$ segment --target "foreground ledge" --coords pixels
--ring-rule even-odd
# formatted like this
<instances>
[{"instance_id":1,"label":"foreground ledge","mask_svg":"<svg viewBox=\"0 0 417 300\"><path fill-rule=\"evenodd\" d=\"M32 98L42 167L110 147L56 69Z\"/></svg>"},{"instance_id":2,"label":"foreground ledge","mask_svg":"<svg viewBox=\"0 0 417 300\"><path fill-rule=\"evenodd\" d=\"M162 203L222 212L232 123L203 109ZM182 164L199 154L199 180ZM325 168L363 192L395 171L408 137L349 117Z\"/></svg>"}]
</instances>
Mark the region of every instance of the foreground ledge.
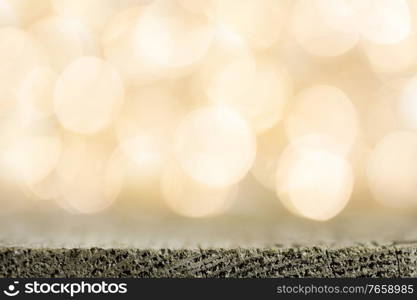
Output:
<instances>
[{"instance_id":1,"label":"foreground ledge","mask_svg":"<svg viewBox=\"0 0 417 300\"><path fill-rule=\"evenodd\" d=\"M153 277L196 277L200 278L215 277L263 278L296 277L417 277L417 243L413 244L382 246L325 247L256 248L175 250L165 249L150 250L144 249L112 249L90 248L58 249L7 247L0 248L0 277L140 277L144 278Z\"/></svg>"}]
</instances>

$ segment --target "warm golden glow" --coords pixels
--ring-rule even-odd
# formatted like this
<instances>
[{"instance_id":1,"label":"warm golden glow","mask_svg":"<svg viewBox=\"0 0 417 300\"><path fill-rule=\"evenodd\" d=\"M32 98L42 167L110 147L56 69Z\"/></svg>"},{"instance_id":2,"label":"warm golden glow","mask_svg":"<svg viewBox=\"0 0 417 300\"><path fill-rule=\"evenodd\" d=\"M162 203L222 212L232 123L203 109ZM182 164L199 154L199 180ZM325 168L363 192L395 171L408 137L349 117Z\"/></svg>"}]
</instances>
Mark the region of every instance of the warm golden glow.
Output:
<instances>
[{"instance_id":1,"label":"warm golden glow","mask_svg":"<svg viewBox=\"0 0 417 300\"><path fill-rule=\"evenodd\" d=\"M295 38L300 45L308 52L314 55L326 57L332 57L341 55L352 49L356 45L359 40L359 34L354 26L353 19L344 1L308 0L300 0L296 2L292 26L292 30ZM338 24L333 24L334 20Z\"/></svg>"},{"instance_id":2,"label":"warm golden glow","mask_svg":"<svg viewBox=\"0 0 417 300\"><path fill-rule=\"evenodd\" d=\"M385 136L375 147L369 157L367 172L369 186L375 199L384 205L392 207L407 207L417 205L417 174L416 170L417 162L417 134L413 132L403 131L396 131Z\"/></svg>"},{"instance_id":3,"label":"warm golden glow","mask_svg":"<svg viewBox=\"0 0 417 300\"><path fill-rule=\"evenodd\" d=\"M417 130L417 75L408 81L405 85L398 107L399 115L401 119L402 123L411 129Z\"/></svg>"},{"instance_id":4,"label":"warm golden glow","mask_svg":"<svg viewBox=\"0 0 417 300\"><path fill-rule=\"evenodd\" d=\"M83 56L89 56L96 55L98 50L97 46L97 42L95 38L86 26L76 20L58 17L48 17L37 22L30 27L29 31L40 43L47 54L50 61L55 70L61 71L72 61Z\"/></svg>"},{"instance_id":5,"label":"warm golden glow","mask_svg":"<svg viewBox=\"0 0 417 300\"><path fill-rule=\"evenodd\" d=\"M207 217L222 213L230 206L236 195L234 187L216 188L210 188L193 180L182 172L181 168L173 166L170 166L165 172L162 178L162 192L166 203L170 209L179 214L189 217Z\"/></svg>"},{"instance_id":6,"label":"warm golden glow","mask_svg":"<svg viewBox=\"0 0 417 300\"><path fill-rule=\"evenodd\" d=\"M230 0L226 1L220 0L212 0L213 6L211 11L213 19L219 23L242 36L252 46L259 49L267 48L273 46L280 38L285 15L285 1L265 0L260 1L256 0Z\"/></svg>"},{"instance_id":7,"label":"warm golden glow","mask_svg":"<svg viewBox=\"0 0 417 300\"><path fill-rule=\"evenodd\" d=\"M285 124L288 137L292 140L303 135L318 133L326 135L337 144L340 151L346 153L352 146L358 134L358 119L355 108L345 93L336 87L324 85L317 85L308 88L302 91L297 95Z\"/></svg>"},{"instance_id":8,"label":"warm golden glow","mask_svg":"<svg viewBox=\"0 0 417 300\"><path fill-rule=\"evenodd\" d=\"M39 46L33 38L29 34L22 30L12 27L0 28L0 84L0 115L6 112L4 110L10 108L16 100L16 92L22 79L34 68L42 65L46 63L46 56L44 56Z\"/></svg>"},{"instance_id":9,"label":"warm golden glow","mask_svg":"<svg viewBox=\"0 0 417 300\"><path fill-rule=\"evenodd\" d=\"M108 208L115 201L121 190L122 186L124 170L124 166L119 154L110 148L84 141L76 137L66 142L66 148L57 167L57 173L60 189L58 203L64 208L74 213L78 213L89 214L98 212Z\"/></svg>"},{"instance_id":10,"label":"warm golden glow","mask_svg":"<svg viewBox=\"0 0 417 300\"><path fill-rule=\"evenodd\" d=\"M415 184L417 165L414 161L417 125L417 4L410 0L0 0L0 197L0 215L32 209L47 212L57 209L56 204L71 213L94 214L107 210L134 219L172 213L195 218L225 214L233 198L234 204L229 213L267 217L262 213L280 214L276 195L293 215L323 222L346 210L348 214L367 207L417 207Z\"/></svg>"},{"instance_id":11,"label":"warm golden glow","mask_svg":"<svg viewBox=\"0 0 417 300\"><path fill-rule=\"evenodd\" d=\"M92 134L104 129L109 126L119 114L123 104L124 98L124 92L123 83L120 77L110 64L100 59L92 57L86 57L73 61L62 73L57 82L54 95L54 102L55 112L61 124L67 129L79 133Z\"/></svg>"},{"instance_id":12,"label":"warm golden glow","mask_svg":"<svg viewBox=\"0 0 417 300\"><path fill-rule=\"evenodd\" d=\"M227 64L220 68L212 79L208 88L208 97L213 103L224 104L233 107L243 115L250 122L257 132L262 132L274 126L277 122L281 120L286 103L290 98L292 89L290 77L286 70L272 61L259 59L254 67L251 65L251 61L237 61Z\"/></svg>"},{"instance_id":13,"label":"warm golden glow","mask_svg":"<svg viewBox=\"0 0 417 300\"><path fill-rule=\"evenodd\" d=\"M17 99L20 111L25 119L30 120L41 120L50 117L54 115L53 102L53 96L57 74L49 68L45 67L39 67L34 69L26 75L22 81L17 93Z\"/></svg>"},{"instance_id":14,"label":"warm golden glow","mask_svg":"<svg viewBox=\"0 0 417 300\"><path fill-rule=\"evenodd\" d=\"M342 157L327 150L325 145L312 144L302 139L295 142L287 148L280 158L278 165L277 180L277 194L284 206L294 213L310 219L324 221L332 218L341 212L348 202L353 188L353 172L348 162Z\"/></svg>"},{"instance_id":15,"label":"warm golden glow","mask_svg":"<svg viewBox=\"0 0 417 300\"><path fill-rule=\"evenodd\" d=\"M234 184L243 178L249 170L255 158L256 148L255 138L249 126L241 116L228 108L221 106L213 106L196 110L186 117L177 130L174 149L176 158L187 175L199 182L214 187L222 187Z\"/></svg>"}]
</instances>

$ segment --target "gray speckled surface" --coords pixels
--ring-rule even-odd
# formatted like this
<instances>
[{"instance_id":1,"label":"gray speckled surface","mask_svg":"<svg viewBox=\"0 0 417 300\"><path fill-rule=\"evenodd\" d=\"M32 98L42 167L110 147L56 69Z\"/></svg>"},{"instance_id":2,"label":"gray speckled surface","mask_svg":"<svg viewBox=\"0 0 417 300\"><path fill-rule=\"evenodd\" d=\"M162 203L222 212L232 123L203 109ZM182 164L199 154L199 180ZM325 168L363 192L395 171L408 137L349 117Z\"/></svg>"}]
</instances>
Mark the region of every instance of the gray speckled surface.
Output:
<instances>
[{"instance_id":1,"label":"gray speckled surface","mask_svg":"<svg viewBox=\"0 0 417 300\"><path fill-rule=\"evenodd\" d=\"M265 218L225 217L216 219L194 220L173 217L129 219L124 216L107 215L84 217L58 215L19 216L0 219L0 276L5 277L361 277L417 277L417 230L415 214L375 214L370 215L354 214L341 216L329 222L319 223L283 215L276 218Z\"/></svg>"},{"instance_id":2,"label":"gray speckled surface","mask_svg":"<svg viewBox=\"0 0 417 300\"><path fill-rule=\"evenodd\" d=\"M0 276L5 277L203 277L254 277L258 278L273 277L417 277L417 244L412 245L382 246L362 246L338 248L322 247L262 248L245 249L241 248L231 249L198 249L192 250L178 249L174 250L166 249L153 250L149 249L103 249L99 248L79 249L48 249L4 248L0 249Z\"/></svg>"}]
</instances>

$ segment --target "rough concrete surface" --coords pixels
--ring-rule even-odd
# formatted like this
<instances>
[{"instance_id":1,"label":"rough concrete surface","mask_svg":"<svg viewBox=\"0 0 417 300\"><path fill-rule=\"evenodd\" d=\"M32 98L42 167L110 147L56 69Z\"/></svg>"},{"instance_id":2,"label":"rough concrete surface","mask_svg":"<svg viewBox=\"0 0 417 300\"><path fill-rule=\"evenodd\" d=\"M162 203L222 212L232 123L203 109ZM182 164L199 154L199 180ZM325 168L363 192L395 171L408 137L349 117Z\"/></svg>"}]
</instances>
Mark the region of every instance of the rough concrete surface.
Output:
<instances>
[{"instance_id":1,"label":"rough concrete surface","mask_svg":"<svg viewBox=\"0 0 417 300\"><path fill-rule=\"evenodd\" d=\"M417 217L415 213L401 215L390 212L379 214L375 213L344 215L328 222L313 222L289 216L281 215L273 219L232 217L203 220L191 220L179 218L165 218L131 219L109 215L81 217L51 214L32 216L26 215L0 218L0 277L417 277Z\"/></svg>"},{"instance_id":2,"label":"rough concrete surface","mask_svg":"<svg viewBox=\"0 0 417 300\"><path fill-rule=\"evenodd\" d=\"M0 277L160 277L239 277L260 278L283 277L417 277L417 244L409 245L374 246L359 246L339 248L314 247L273 248L265 249L259 248L215 249L177 250L161 249L157 250L135 249L104 249L100 248L80 249L0 248Z\"/></svg>"}]
</instances>

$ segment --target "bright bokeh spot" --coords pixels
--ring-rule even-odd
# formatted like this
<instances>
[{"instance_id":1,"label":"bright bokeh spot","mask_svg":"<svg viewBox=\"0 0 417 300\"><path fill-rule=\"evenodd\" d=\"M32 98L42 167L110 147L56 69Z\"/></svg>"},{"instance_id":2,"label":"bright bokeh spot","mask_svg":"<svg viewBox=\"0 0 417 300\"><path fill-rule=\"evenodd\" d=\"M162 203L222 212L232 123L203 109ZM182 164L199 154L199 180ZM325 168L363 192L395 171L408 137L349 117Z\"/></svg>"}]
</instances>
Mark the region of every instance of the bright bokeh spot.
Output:
<instances>
[{"instance_id":1,"label":"bright bokeh spot","mask_svg":"<svg viewBox=\"0 0 417 300\"><path fill-rule=\"evenodd\" d=\"M10 108L16 100L16 92L22 80L30 71L36 67L42 66L46 64L46 59L41 50L38 43L28 34L24 31L13 27L5 27L0 29L0 96L0 116L4 113L6 109Z\"/></svg>"},{"instance_id":2,"label":"bright bokeh spot","mask_svg":"<svg viewBox=\"0 0 417 300\"><path fill-rule=\"evenodd\" d=\"M185 118L180 125L177 132L174 146L175 156L181 166L190 177L199 182L214 187L222 187L234 184L240 180L246 175L253 163L256 152L256 145L255 136L245 120L236 112L222 106L211 106L198 109L194 111Z\"/></svg>"},{"instance_id":3,"label":"bright bokeh spot","mask_svg":"<svg viewBox=\"0 0 417 300\"><path fill-rule=\"evenodd\" d=\"M277 190L277 195L286 208L295 214L311 219L321 221L325 221L334 217L341 212L348 202L352 192L353 186L353 172L348 162L342 157L326 149L325 145L313 144L310 145L309 141L301 139L288 146L280 158L278 165L276 186Z\"/></svg>"},{"instance_id":4,"label":"bright bokeh spot","mask_svg":"<svg viewBox=\"0 0 417 300\"><path fill-rule=\"evenodd\" d=\"M364 44L364 49L374 72L384 74L400 73L410 71L417 63L417 40L412 36L397 43L382 45L369 42Z\"/></svg>"},{"instance_id":5,"label":"bright bokeh spot","mask_svg":"<svg viewBox=\"0 0 417 300\"><path fill-rule=\"evenodd\" d=\"M411 33L411 17L409 7L406 0L351 0L351 4L357 15L358 22L363 37L372 42L379 44L392 44L397 43L407 38Z\"/></svg>"},{"instance_id":6,"label":"bright bokeh spot","mask_svg":"<svg viewBox=\"0 0 417 300\"><path fill-rule=\"evenodd\" d=\"M276 43L280 37L285 18L285 8L284 1L266 0L230 0L226 1L218 0L214 0L211 12L213 19L218 23L222 24L231 30L239 34L253 47L258 49L262 49L270 47Z\"/></svg>"},{"instance_id":7,"label":"bright bokeh spot","mask_svg":"<svg viewBox=\"0 0 417 300\"><path fill-rule=\"evenodd\" d=\"M211 80L207 90L208 97L211 102L231 106L245 116L257 132L262 132L274 126L277 122L281 120L285 106L291 95L292 89L292 84L291 79L287 71L281 66L275 62L267 59L259 59L253 68L251 60L246 60L247 58L243 56L242 60L233 61L223 66L219 66Z\"/></svg>"},{"instance_id":8,"label":"bright bokeh spot","mask_svg":"<svg viewBox=\"0 0 417 300\"><path fill-rule=\"evenodd\" d=\"M215 188L211 188L195 181L189 177L182 171L180 167L175 166L171 166L167 168L162 177L161 186L162 192L165 202L171 210L178 214L189 217L197 218L213 216L224 212L231 204L235 198L236 194L235 187Z\"/></svg>"},{"instance_id":9,"label":"bright bokeh spot","mask_svg":"<svg viewBox=\"0 0 417 300\"><path fill-rule=\"evenodd\" d=\"M124 174L124 165L119 153L104 145L90 143L78 138L74 138L66 143L66 147L59 164L57 168L57 173L60 191L57 203L66 209L73 213L92 214L103 210L109 207L117 198L121 191Z\"/></svg>"},{"instance_id":10,"label":"bright bokeh spot","mask_svg":"<svg viewBox=\"0 0 417 300\"><path fill-rule=\"evenodd\" d=\"M277 126L257 136L257 152L255 161L251 171L252 174L258 182L268 189L275 191L276 187L276 171L279 158L287 143L287 140L282 126Z\"/></svg>"},{"instance_id":11,"label":"bright bokeh spot","mask_svg":"<svg viewBox=\"0 0 417 300\"><path fill-rule=\"evenodd\" d=\"M369 158L367 172L369 187L376 201L384 205L390 207L408 207L417 205L417 134L412 132L404 131L397 131L389 134L380 141L373 150Z\"/></svg>"},{"instance_id":12,"label":"bright bokeh spot","mask_svg":"<svg viewBox=\"0 0 417 300\"><path fill-rule=\"evenodd\" d=\"M0 3L0 27L7 26L13 26L19 25L19 20L17 14L15 10L9 3L7 0L1 0Z\"/></svg>"},{"instance_id":13,"label":"bright bokeh spot","mask_svg":"<svg viewBox=\"0 0 417 300\"><path fill-rule=\"evenodd\" d=\"M354 25L353 18L351 14L343 1L307 0L300 0L295 3L292 25L292 31L296 40L308 53L319 56L326 57L332 57L339 56L354 48L359 40L359 34ZM336 21L336 23L331 22Z\"/></svg>"},{"instance_id":14,"label":"bright bokeh spot","mask_svg":"<svg viewBox=\"0 0 417 300\"><path fill-rule=\"evenodd\" d=\"M403 124L408 128L415 130L417 130L417 76L412 77L405 85L401 96L398 105L398 110L400 119Z\"/></svg>"},{"instance_id":15,"label":"bright bokeh spot","mask_svg":"<svg viewBox=\"0 0 417 300\"><path fill-rule=\"evenodd\" d=\"M59 17L48 17L37 22L30 27L29 31L37 40L42 46L56 71L61 71L72 61L83 56L92 56L98 54L97 42L95 37L85 25L76 20Z\"/></svg>"},{"instance_id":16,"label":"bright bokeh spot","mask_svg":"<svg viewBox=\"0 0 417 300\"><path fill-rule=\"evenodd\" d=\"M49 68L45 67L37 67L27 74L22 81L17 93L17 100L19 105L19 109L23 116L25 118L29 120L39 120L50 117L54 114L53 103L53 95L57 76L55 72Z\"/></svg>"},{"instance_id":17,"label":"bright bokeh spot","mask_svg":"<svg viewBox=\"0 0 417 300\"><path fill-rule=\"evenodd\" d=\"M106 128L116 119L122 108L124 100L124 90L123 83L119 75L110 64L100 59L92 57L86 57L73 61L63 72L57 82L54 95L54 102L55 112L59 121L65 129L79 133L90 134L95 133Z\"/></svg>"},{"instance_id":18,"label":"bright bokeh spot","mask_svg":"<svg viewBox=\"0 0 417 300\"><path fill-rule=\"evenodd\" d=\"M194 14L186 10L175 1L154 1L145 8L138 20L135 33L136 45L136 49L144 58L157 66L169 69L173 69L187 67L201 60L207 52L211 42L213 34L213 29L206 16Z\"/></svg>"},{"instance_id":19,"label":"bright bokeh spot","mask_svg":"<svg viewBox=\"0 0 417 300\"><path fill-rule=\"evenodd\" d=\"M358 117L355 108L345 93L336 87L324 85L316 85L300 91L293 103L287 119L285 123L287 136L291 140L305 135L318 133L326 135L339 146L341 153L347 153L353 144L358 134Z\"/></svg>"}]
</instances>

